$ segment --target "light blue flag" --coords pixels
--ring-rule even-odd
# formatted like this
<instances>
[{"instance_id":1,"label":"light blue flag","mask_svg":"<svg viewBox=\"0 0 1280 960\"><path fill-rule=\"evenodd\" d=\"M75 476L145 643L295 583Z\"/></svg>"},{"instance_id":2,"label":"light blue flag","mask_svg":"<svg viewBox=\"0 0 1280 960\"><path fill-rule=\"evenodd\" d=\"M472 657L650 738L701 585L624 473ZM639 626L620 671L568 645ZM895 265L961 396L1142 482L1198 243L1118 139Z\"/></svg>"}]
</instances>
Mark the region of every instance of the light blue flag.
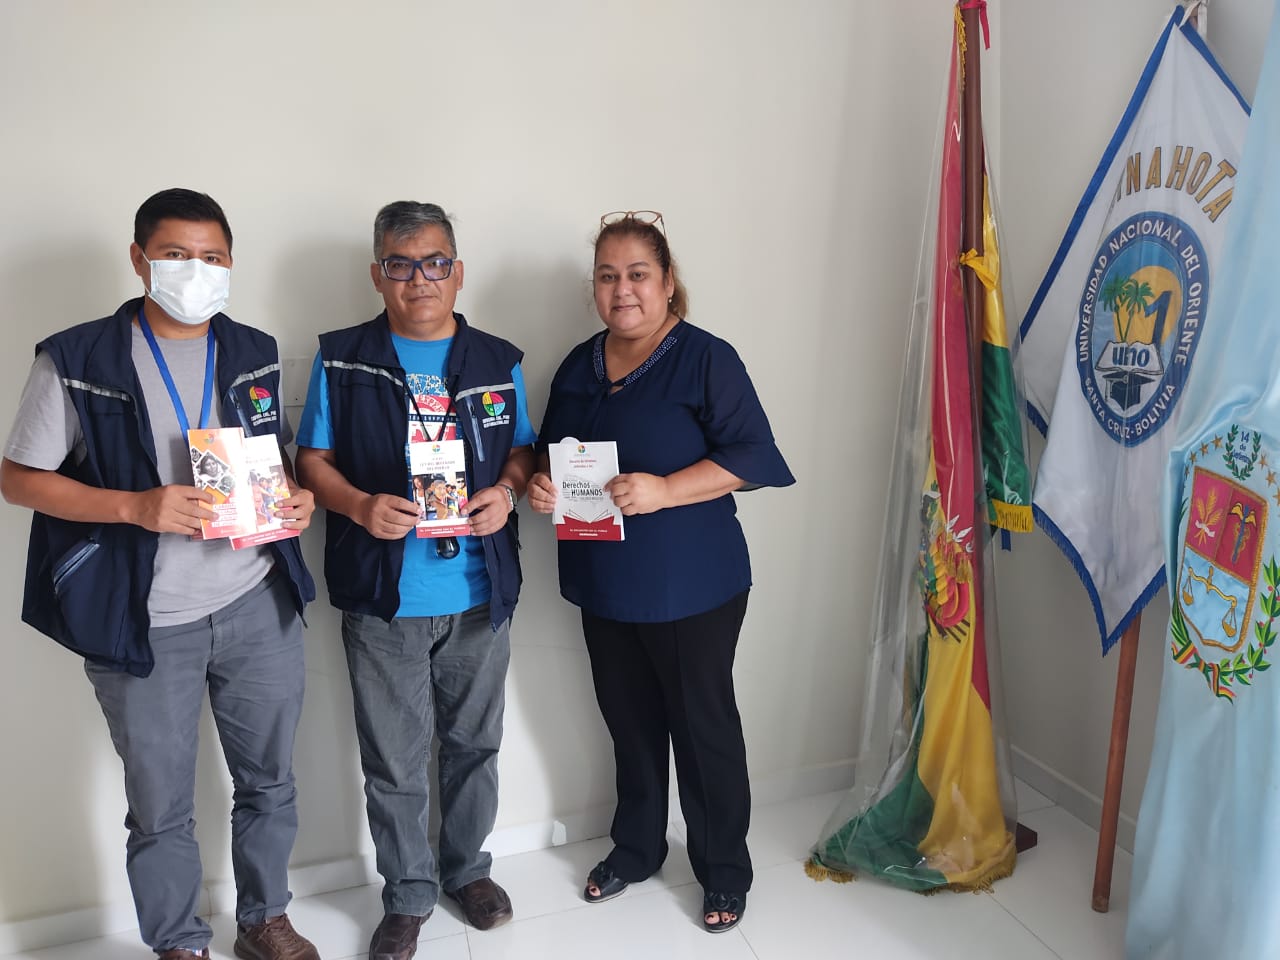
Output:
<instances>
[{"instance_id":1,"label":"light blue flag","mask_svg":"<svg viewBox=\"0 0 1280 960\"><path fill-rule=\"evenodd\" d=\"M1200 345L1199 376L1189 383L1183 405L1196 414L1183 420L1171 453L1163 498L1171 612L1155 743L1138 822L1126 956L1196 960L1207 958L1280 958L1280 913L1272 901L1280 853L1280 669L1271 669L1280 653L1280 440L1280 302L1276 290L1280 256L1280 18L1274 14L1243 156L1214 304Z\"/></svg>"}]
</instances>

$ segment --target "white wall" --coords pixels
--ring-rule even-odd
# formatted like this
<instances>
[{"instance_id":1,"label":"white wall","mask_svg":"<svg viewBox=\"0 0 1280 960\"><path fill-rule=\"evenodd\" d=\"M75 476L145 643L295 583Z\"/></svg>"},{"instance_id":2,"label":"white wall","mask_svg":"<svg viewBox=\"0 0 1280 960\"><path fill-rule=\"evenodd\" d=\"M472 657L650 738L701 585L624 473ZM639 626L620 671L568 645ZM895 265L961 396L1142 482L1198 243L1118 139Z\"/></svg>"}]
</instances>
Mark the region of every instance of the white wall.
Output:
<instances>
[{"instance_id":1,"label":"white wall","mask_svg":"<svg viewBox=\"0 0 1280 960\"><path fill-rule=\"evenodd\" d=\"M174 184L208 190L226 206L237 236L233 315L274 332L286 357L308 357L317 332L370 317L379 305L366 281L372 213L391 198L434 199L455 213L468 280L459 305L475 322L523 346L535 420L556 362L597 324L586 301L590 234L600 211L649 205L663 210L692 294L692 319L729 338L745 357L800 485L739 498L757 575L736 673L757 794L846 777L860 716L863 651L903 344L950 28L947 0L652 3L493 0L489 4L234 2L199 6L148 0L10 0L0 5L0 324L11 348L0 355L0 421L10 420L34 342L49 331L108 312L138 288L125 260L132 214L147 194ZM0 675L0 948L48 935L36 917L79 910L57 928L83 934L129 925L120 769L78 661L18 622L27 515L0 508L0 612L8 667ZM1004 213L1006 266L1022 308L1034 290L1170 7L1169 0L992 3L996 48L986 57L987 125ZM508 850L598 832L606 825L612 772L573 611L556 596L553 545L544 523L525 517L526 589L515 626L497 846ZM1083 589L1055 547L1037 533L999 564L1008 725L1020 769L1087 817L1103 781L1116 658L1100 659ZM294 856L296 888L360 880L368 850L347 683L333 613L322 600L310 610L308 697L297 753L302 826ZM213 907L227 905L229 784L206 716L197 813ZM1251 96L1272 0L1213 5L1210 41L1241 88ZM1164 635L1158 598L1143 634L1124 811L1134 814L1149 753ZM308 555L319 572L319 529L305 537Z\"/></svg>"},{"instance_id":2,"label":"white wall","mask_svg":"<svg viewBox=\"0 0 1280 960\"><path fill-rule=\"evenodd\" d=\"M589 238L601 211L641 207L661 208L692 295L691 319L730 339L744 356L800 485L739 498L756 580L736 673L754 780L766 789L846 775L860 713L863 650L902 351L950 26L948 2L833 0L620 3L613 0L463 3L221 2L10 0L0 5L0 124L5 144L0 191L0 324L10 348L0 355L0 421L9 422L35 341L56 329L109 312L139 289L126 260L133 211L154 190L179 184L208 191L226 207L236 236L232 315L275 333L286 357L309 357L317 332L366 319L379 308L366 276L372 216L381 203L402 197L438 201L454 213L468 280L459 306L474 322L523 346L535 420L556 363L598 324L588 306ZM18 622L28 514L0 508L0 610L7 667L0 675L0 932L28 943L48 932L31 918L77 910L68 929L83 935L129 924L120 768L78 661ZM526 517L524 597L515 624L498 838L510 848L603 829L612 793L611 764L573 611L557 597L553 544L545 523ZM322 600L310 610L308 696L296 756L302 826L295 852L295 886L351 881L368 850L347 683L333 613ZM229 784L206 716L197 813L213 907L227 907ZM1048 246L1051 223L1041 238L1024 218L1019 229L1027 245ZM318 575L321 530L304 544Z\"/></svg>"},{"instance_id":3,"label":"white wall","mask_svg":"<svg viewBox=\"0 0 1280 960\"><path fill-rule=\"evenodd\" d=\"M1019 0L1002 6L1001 128L1004 134L1000 187L1010 273L1021 309L1029 304L1129 98L1159 32L1174 6L1169 0L1084 0L1068 5L1048 0ZM1087 821L1097 824L1098 800L1103 795L1119 647L1103 660L1088 597L1067 560L1043 534L1020 540L1016 553L1000 558L1001 621L1010 735L1015 751L1015 770ZM1151 751L1160 676L1166 657L1167 597L1163 592L1150 604L1141 632L1120 830L1121 845L1131 848L1133 828ZM1208 41L1225 69L1248 99L1253 95L1274 0L1235 0L1210 4ZM1037 458L1043 447L1033 429L1033 451Z\"/></svg>"}]
</instances>

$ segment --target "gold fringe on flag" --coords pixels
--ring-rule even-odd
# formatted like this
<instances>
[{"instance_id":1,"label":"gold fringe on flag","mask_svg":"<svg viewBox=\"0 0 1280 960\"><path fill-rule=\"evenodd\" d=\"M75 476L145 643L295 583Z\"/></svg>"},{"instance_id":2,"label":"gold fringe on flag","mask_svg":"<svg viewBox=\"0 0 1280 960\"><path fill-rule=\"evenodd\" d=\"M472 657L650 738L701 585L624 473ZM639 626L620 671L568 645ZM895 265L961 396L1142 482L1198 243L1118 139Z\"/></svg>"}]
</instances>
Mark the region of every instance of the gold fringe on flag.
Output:
<instances>
[{"instance_id":1,"label":"gold fringe on flag","mask_svg":"<svg viewBox=\"0 0 1280 960\"><path fill-rule=\"evenodd\" d=\"M1010 856L1007 860L978 880L965 883L953 883L924 890L918 892L925 896L930 896L943 892L951 892L958 893L967 892L977 894L992 892L994 883L1013 875L1016 864L1014 857Z\"/></svg>"},{"instance_id":2,"label":"gold fringe on flag","mask_svg":"<svg viewBox=\"0 0 1280 960\"><path fill-rule=\"evenodd\" d=\"M1017 505L994 501L992 505L994 509L998 526L1002 529L1020 533L1031 533L1034 529L1034 520L1032 510L1029 505Z\"/></svg>"},{"instance_id":3,"label":"gold fringe on flag","mask_svg":"<svg viewBox=\"0 0 1280 960\"><path fill-rule=\"evenodd\" d=\"M817 882L829 880L836 883L844 884L856 881L857 877L850 872L829 868L819 862L811 856L804 864L804 870L807 876Z\"/></svg>"}]
</instances>

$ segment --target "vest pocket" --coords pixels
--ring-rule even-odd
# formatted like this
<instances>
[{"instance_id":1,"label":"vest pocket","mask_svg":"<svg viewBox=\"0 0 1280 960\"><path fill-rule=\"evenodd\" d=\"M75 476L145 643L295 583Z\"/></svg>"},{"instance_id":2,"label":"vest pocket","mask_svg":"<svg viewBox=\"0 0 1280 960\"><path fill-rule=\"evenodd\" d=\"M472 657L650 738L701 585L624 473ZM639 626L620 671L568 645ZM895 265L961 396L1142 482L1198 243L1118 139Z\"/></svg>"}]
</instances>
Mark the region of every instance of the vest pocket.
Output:
<instances>
[{"instance_id":1,"label":"vest pocket","mask_svg":"<svg viewBox=\"0 0 1280 960\"><path fill-rule=\"evenodd\" d=\"M92 527L78 525L90 531L88 536L61 540L68 546L59 553L54 546L54 557L47 574L56 606L49 635L70 649L91 660L142 677L149 673L153 664L146 631L133 610L133 555L113 525Z\"/></svg>"},{"instance_id":2,"label":"vest pocket","mask_svg":"<svg viewBox=\"0 0 1280 960\"><path fill-rule=\"evenodd\" d=\"M395 380L392 376L383 374L377 370L361 367L356 369L346 368L340 369L336 379L339 388L359 387L374 388L395 387Z\"/></svg>"},{"instance_id":3,"label":"vest pocket","mask_svg":"<svg viewBox=\"0 0 1280 960\"><path fill-rule=\"evenodd\" d=\"M52 583L55 596L61 599L70 579L102 545L94 538L85 538L78 541L55 562L52 573Z\"/></svg>"},{"instance_id":4,"label":"vest pocket","mask_svg":"<svg viewBox=\"0 0 1280 960\"><path fill-rule=\"evenodd\" d=\"M116 391L109 391L104 388L93 388L85 391L84 404L87 411L91 416L115 416L132 415L135 411L132 399L127 394Z\"/></svg>"}]
</instances>

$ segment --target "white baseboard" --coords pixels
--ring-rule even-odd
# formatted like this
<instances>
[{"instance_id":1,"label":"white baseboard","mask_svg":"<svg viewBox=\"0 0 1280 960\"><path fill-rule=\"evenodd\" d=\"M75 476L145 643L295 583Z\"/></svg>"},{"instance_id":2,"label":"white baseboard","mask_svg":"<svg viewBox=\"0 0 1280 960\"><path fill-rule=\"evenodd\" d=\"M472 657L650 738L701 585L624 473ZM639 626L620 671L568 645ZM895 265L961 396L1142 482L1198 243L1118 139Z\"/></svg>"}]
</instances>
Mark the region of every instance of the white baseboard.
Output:
<instances>
[{"instance_id":1,"label":"white baseboard","mask_svg":"<svg viewBox=\"0 0 1280 960\"><path fill-rule=\"evenodd\" d=\"M0 957L56 945L137 931L137 922L132 899L0 924ZM530 852L607 835L613 811L611 806L601 806L560 818L499 828L489 837L485 846L495 858ZM786 771L752 779L753 803L758 806L848 788L854 779L851 760L813 767ZM290 888L298 898L379 882L372 852L325 862L292 867L289 872ZM234 882L228 881L207 885L201 911L206 916L235 910ZM683 836L683 823L673 824Z\"/></svg>"},{"instance_id":2,"label":"white baseboard","mask_svg":"<svg viewBox=\"0 0 1280 960\"><path fill-rule=\"evenodd\" d=\"M1101 821L1102 800L1076 783L1064 777L1017 748L1011 748L1014 775L1096 831ZM1117 846L1129 852L1133 851L1136 827L1136 819L1122 813L1117 823Z\"/></svg>"},{"instance_id":3,"label":"white baseboard","mask_svg":"<svg viewBox=\"0 0 1280 960\"><path fill-rule=\"evenodd\" d=\"M764 806L808 796L850 789L854 782L854 762L850 759L813 766L782 771L762 777L752 777L751 784L753 806Z\"/></svg>"},{"instance_id":4,"label":"white baseboard","mask_svg":"<svg viewBox=\"0 0 1280 960\"><path fill-rule=\"evenodd\" d=\"M0 924L0 956L85 940L137 930L137 921L132 899L101 906L80 909L23 920Z\"/></svg>"}]
</instances>

